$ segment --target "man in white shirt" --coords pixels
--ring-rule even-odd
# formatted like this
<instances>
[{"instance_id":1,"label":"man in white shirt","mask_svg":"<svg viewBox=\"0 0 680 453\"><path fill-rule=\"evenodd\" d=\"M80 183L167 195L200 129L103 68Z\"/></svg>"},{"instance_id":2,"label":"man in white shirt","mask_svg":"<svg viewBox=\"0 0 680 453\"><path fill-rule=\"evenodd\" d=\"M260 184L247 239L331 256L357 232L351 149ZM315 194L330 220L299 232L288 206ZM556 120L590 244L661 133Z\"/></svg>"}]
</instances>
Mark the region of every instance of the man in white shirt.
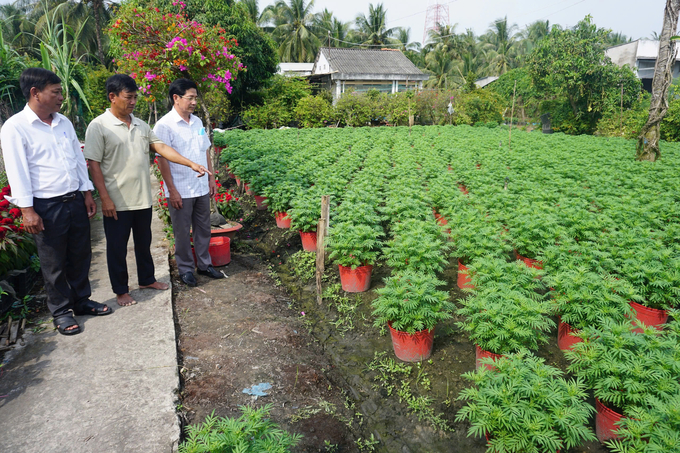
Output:
<instances>
[{"instance_id":1,"label":"man in white shirt","mask_svg":"<svg viewBox=\"0 0 680 453\"><path fill-rule=\"evenodd\" d=\"M218 279L225 276L213 268L209 253L210 233L210 198L214 196L217 190L214 174L207 179L196 179L187 168L170 162L159 155L158 164L165 183L165 194L169 202L168 208L171 218L175 240L175 256L180 277L185 284L193 287L197 286L197 281L193 274L194 264L190 235L193 226L193 244L199 274ZM153 129L156 135L164 142L175 149L186 158L205 165L212 174L212 164L209 153L210 140L200 119L193 114L197 104L197 86L193 81L183 78L173 81L169 88L169 98L170 112L161 118Z\"/></svg>"},{"instance_id":2,"label":"man in white shirt","mask_svg":"<svg viewBox=\"0 0 680 453\"><path fill-rule=\"evenodd\" d=\"M120 306L128 306L137 303L129 293L127 263L126 259L129 236L133 234L139 287L161 290L168 290L168 284L156 280L153 260L150 250L151 239L152 197L149 171L150 163L150 151L157 152L172 161L190 168L194 177L204 175L207 171L204 166L187 159L162 142L146 123L132 114L137 100L137 85L132 77L122 74L116 74L107 79L106 85L110 108L91 122L86 131L84 154L89 161L92 179L99 192L104 216L104 229L107 241L107 263L112 289Z\"/></svg>"},{"instance_id":3,"label":"man in white shirt","mask_svg":"<svg viewBox=\"0 0 680 453\"><path fill-rule=\"evenodd\" d=\"M91 194L93 187L88 177L87 167L74 129L70 121L59 113L63 99L61 81L53 72L40 68L28 68L20 76L20 87L27 101L24 110L14 115L3 125L0 135L7 176L11 187L11 197L5 197L21 209L26 232L34 234L48 298L47 304L54 318L53 323L62 335L80 334L81 330L73 315L107 315L112 312L110 307L90 300L91 290L88 276L91 259L90 228L89 219L96 214L96 205Z\"/></svg>"}]
</instances>

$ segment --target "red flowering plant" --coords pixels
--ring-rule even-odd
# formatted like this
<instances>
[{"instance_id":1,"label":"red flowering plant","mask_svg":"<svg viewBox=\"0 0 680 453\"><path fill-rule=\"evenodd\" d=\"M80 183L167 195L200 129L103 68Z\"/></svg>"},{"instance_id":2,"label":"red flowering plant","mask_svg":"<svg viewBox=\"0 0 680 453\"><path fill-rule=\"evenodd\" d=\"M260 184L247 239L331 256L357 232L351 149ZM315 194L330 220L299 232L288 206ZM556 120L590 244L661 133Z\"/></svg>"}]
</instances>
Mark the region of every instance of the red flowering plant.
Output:
<instances>
[{"instance_id":1,"label":"red flowering plant","mask_svg":"<svg viewBox=\"0 0 680 453\"><path fill-rule=\"evenodd\" d=\"M209 27L188 19L184 11L185 4L181 1L172 3L180 9L178 13L162 12L156 7L143 8L135 6L134 2L123 3L117 11L117 18L108 30L117 57L115 61L119 71L129 74L137 82L141 92L149 96L151 101L166 96L168 85L175 79L181 77L189 78L196 82L199 88L199 94L210 89L224 89L230 94L232 90L231 83L244 67L229 49L238 45L237 40L227 38L225 30L219 27ZM203 104L204 113L208 112Z\"/></svg>"},{"instance_id":2,"label":"red flowering plant","mask_svg":"<svg viewBox=\"0 0 680 453\"><path fill-rule=\"evenodd\" d=\"M234 220L238 218L241 212L241 207L238 202L239 198L234 193L234 189L227 190L217 181L218 192L215 196L216 207L219 213L227 219Z\"/></svg>"},{"instance_id":3,"label":"red flowering plant","mask_svg":"<svg viewBox=\"0 0 680 453\"><path fill-rule=\"evenodd\" d=\"M9 185L0 190L0 278L10 271L17 269L25 269L31 262L31 255L36 254L36 249L35 244L31 236L25 232L22 221L21 210L10 205L9 201L5 199L5 195L10 195L11 191Z\"/></svg>"}]
</instances>

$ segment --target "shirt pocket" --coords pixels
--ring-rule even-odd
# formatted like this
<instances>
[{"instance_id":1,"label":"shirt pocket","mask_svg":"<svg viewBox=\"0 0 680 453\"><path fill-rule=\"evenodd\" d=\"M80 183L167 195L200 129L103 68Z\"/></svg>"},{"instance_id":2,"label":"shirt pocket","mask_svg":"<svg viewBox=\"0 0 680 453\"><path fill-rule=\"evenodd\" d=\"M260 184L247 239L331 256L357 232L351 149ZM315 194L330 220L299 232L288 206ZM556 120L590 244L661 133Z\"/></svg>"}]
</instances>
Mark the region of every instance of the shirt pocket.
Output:
<instances>
[{"instance_id":1,"label":"shirt pocket","mask_svg":"<svg viewBox=\"0 0 680 453\"><path fill-rule=\"evenodd\" d=\"M64 157L64 161L67 169L70 170L76 169L78 160L78 157L70 139L67 137L63 137L57 141ZM77 152L81 152L78 148Z\"/></svg>"}]
</instances>

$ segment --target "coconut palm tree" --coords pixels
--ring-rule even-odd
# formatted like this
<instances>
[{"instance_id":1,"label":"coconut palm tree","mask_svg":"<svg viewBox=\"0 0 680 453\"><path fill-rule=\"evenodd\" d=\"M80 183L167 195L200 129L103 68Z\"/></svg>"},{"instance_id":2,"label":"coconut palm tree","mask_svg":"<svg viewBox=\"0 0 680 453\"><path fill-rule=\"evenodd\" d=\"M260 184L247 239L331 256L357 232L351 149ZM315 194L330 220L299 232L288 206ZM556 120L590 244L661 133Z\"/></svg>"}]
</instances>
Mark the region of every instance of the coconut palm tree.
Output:
<instances>
[{"instance_id":1,"label":"coconut palm tree","mask_svg":"<svg viewBox=\"0 0 680 453\"><path fill-rule=\"evenodd\" d=\"M450 53L442 45L427 54L425 58L425 72L430 73L430 78L425 82L425 86L429 88L435 88L444 89L452 86L456 68L456 62L451 57Z\"/></svg>"},{"instance_id":2,"label":"coconut palm tree","mask_svg":"<svg viewBox=\"0 0 680 453\"><path fill-rule=\"evenodd\" d=\"M550 26L549 20L542 21L541 19L530 24L528 24L520 35L522 39L522 50L525 55L531 53L538 43L547 36L550 32L551 27Z\"/></svg>"},{"instance_id":3,"label":"coconut palm tree","mask_svg":"<svg viewBox=\"0 0 680 453\"><path fill-rule=\"evenodd\" d=\"M272 9L268 7L272 14L275 27L273 35L279 46L279 57L286 62L314 62L320 43L315 32L316 28L315 24L316 16L312 11L314 0L310 0L308 4L303 0L289 0L289 4L283 0L278 0Z\"/></svg>"},{"instance_id":4,"label":"coconut palm tree","mask_svg":"<svg viewBox=\"0 0 680 453\"><path fill-rule=\"evenodd\" d=\"M368 16L361 13L357 16L355 21L358 29L358 34L362 39L362 44L374 45L391 44L397 42L391 37L395 34L395 29L386 27L386 10L381 2L375 6L369 3L369 12Z\"/></svg>"},{"instance_id":5,"label":"coconut palm tree","mask_svg":"<svg viewBox=\"0 0 680 453\"><path fill-rule=\"evenodd\" d=\"M490 24L489 30L482 38L487 45L487 49L491 51L489 60L490 70L494 75L501 75L518 65L516 59L518 55L518 41L516 32L517 28L516 24L508 25L507 17L497 20Z\"/></svg>"}]
</instances>

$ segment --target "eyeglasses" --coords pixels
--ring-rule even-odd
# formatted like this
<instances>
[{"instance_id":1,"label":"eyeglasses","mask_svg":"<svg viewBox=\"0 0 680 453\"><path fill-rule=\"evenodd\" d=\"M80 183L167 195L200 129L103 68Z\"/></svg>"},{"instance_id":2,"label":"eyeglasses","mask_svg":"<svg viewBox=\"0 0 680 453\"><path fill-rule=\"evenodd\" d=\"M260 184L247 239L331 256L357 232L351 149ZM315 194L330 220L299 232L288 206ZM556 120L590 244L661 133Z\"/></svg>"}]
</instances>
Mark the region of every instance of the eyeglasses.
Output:
<instances>
[{"instance_id":1,"label":"eyeglasses","mask_svg":"<svg viewBox=\"0 0 680 453\"><path fill-rule=\"evenodd\" d=\"M180 98L188 100L190 102L198 101L196 96L180 96Z\"/></svg>"}]
</instances>

